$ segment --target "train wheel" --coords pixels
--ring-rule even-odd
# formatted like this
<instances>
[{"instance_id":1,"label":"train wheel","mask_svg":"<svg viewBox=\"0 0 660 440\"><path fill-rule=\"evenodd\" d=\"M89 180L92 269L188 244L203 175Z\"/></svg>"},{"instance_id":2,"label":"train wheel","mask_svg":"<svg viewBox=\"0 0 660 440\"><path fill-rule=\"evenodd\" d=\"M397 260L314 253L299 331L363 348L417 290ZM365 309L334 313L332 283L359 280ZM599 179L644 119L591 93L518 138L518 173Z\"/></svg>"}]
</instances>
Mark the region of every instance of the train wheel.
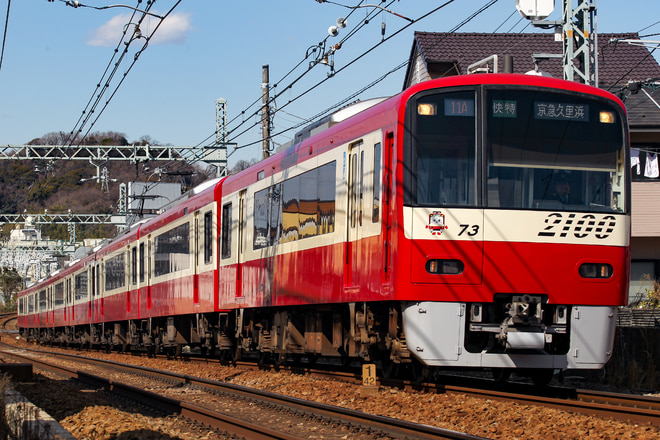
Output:
<instances>
[{"instance_id":1,"label":"train wheel","mask_svg":"<svg viewBox=\"0 0 660 440\"><path fill-rule=\"evenodd\" d=\"M534 371L531 375L531 379L535 386L544 387L548 385L551 381L554 375L554 369L541 369L543 370Z\"/></svg>"},{"instance_id":2,"label":"train wheel","mask_svg":"<svg viewBox=\"0 0 660 440\"><path fill-rule=\"evenodd\" d=\"M494 381L497 382L502 383L507 382L510 377L512 373L512 369L502 368L493 368L491 371L492 376Z\"/></svg>"}]
</instances>

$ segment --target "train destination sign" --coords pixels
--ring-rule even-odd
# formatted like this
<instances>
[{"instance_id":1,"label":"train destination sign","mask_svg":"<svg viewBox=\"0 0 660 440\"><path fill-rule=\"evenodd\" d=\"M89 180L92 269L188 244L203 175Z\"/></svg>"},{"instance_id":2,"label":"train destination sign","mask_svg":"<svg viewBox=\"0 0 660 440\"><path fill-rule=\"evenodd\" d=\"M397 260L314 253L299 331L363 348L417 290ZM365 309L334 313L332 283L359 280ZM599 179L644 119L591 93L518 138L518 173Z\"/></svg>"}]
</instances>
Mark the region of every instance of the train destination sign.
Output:
<instances>
[{"instance_id":1,"label":"train destination sign","mask_svg":"<svg viewBox=\"0 0 660 440\"><path fill-rule=\"evenodd\" d=\"M563 103L543 102L534 102L535 119L567 120L585 122L589 122L589 109L588 105L582 104Z\"/></svg>"}]
</instances>

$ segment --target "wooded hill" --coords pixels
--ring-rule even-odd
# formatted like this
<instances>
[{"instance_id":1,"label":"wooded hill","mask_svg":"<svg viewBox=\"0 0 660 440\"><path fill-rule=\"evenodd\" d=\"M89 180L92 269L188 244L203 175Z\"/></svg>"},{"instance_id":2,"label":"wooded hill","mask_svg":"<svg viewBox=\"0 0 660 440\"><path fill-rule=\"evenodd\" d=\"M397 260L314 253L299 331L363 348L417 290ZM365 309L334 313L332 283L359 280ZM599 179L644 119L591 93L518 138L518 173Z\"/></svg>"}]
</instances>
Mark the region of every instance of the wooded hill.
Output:
<instances>
[{"instance_id":1,"label":"wooded hill","mask_svg":"<svg viewBox=\"0 0 660 440\"><path fill-rule=\"evenodd\" d=\"M0 165L0 213L10 214L27 213L41 214L46 209L51 213L67 213L69 209L75 214L101 214L116 213L119 196L119 184L135 181L144 182L181 182L185 191L207 179L211 173L215 173L215 168L202 169L205 165L186 165L181 162L152 162L133 164L128 162L110 161L105 165L109 172L109 178L117 181L108 183L107 192L95 180L83 181L96 175L96 168L86 161L60 161L50 162L42 160L1 160ZM129 142L124 134L116 132L95 132L74 145L162 145L147 136L141 138L137 141ZM103 238L112 236L116 230L115 226L77 226L77 239L90 238ZM66 133L59 132L46 134L29 142L29 145L66 145ZM43 236L55 240L67 240L68 236L66 225L51 225L40 228ZM6 224L0 232L0 239L7 239L12 226ZM161 176L155 175L154 169L159 168L166 170Z\"/></svg>"}]
</instances>

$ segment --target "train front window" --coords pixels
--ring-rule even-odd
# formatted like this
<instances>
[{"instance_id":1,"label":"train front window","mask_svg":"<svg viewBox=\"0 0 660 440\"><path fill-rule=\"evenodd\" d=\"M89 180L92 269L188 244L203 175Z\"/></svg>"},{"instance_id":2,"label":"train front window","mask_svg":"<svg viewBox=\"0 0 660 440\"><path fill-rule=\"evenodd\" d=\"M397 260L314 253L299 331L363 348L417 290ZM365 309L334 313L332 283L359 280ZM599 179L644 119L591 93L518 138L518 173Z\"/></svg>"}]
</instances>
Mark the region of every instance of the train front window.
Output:
<instances>
[{"instance_id":1,"label":"train front window","mask_svg":"<svg viewBox=\"0 0 660 440\"><path fill-rule=\"evenodd\" d=\"M517 89L519 90L488 90L486 102L486 152L488 161L486 202L488 207L499 208L609 212L621 212L625 211L624 196L624 136L623 117L615 106L604 101L582 96Z\"/></svg>"},{"instance_id":2,"label":"train front window","mask_svg":"<svg viewBox=\"0 0 660 440\"><path fill-rule=\"evenodd\" d=\"M404 185L405 203L420 206L474 206L476 202L476 119L477 111L474 91L460 91L422 96L412 101L412 105L409 109L410 123L406 131L407 145L411 145L406 152Z\"/></svg>"}]
</instances>

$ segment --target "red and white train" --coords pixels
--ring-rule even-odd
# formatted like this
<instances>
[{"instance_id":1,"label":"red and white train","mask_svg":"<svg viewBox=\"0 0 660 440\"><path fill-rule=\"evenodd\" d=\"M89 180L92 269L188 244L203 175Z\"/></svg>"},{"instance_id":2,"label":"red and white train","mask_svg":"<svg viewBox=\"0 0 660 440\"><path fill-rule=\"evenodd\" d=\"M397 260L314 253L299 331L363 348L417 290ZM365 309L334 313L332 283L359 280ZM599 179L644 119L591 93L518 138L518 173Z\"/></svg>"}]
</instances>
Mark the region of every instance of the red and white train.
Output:
<instances>
[{"instance_id":1,"label":"red and white train","mask_svg":"<svg viewBox=\"0 0 660 440\"><path fill-rule=\"evenodd\" d=\"M331 122L299 134L294 145L233 176L207 182L181 198L163 214L143 222L19 294L18 315L22 336L43 342L86 346L139 347L154 351L201 347L233 359L240 355L355 358L391 365L490 368L500 372L516 370L542 381L559 369L598 369L609 360L613 344L617 307L626 304L629 273L630 195L627 118L623 104L608 92L563 80L522 75L490 74L459 76L423 82L347 118L343 109Z\"/></svg>"}]
</instances>

